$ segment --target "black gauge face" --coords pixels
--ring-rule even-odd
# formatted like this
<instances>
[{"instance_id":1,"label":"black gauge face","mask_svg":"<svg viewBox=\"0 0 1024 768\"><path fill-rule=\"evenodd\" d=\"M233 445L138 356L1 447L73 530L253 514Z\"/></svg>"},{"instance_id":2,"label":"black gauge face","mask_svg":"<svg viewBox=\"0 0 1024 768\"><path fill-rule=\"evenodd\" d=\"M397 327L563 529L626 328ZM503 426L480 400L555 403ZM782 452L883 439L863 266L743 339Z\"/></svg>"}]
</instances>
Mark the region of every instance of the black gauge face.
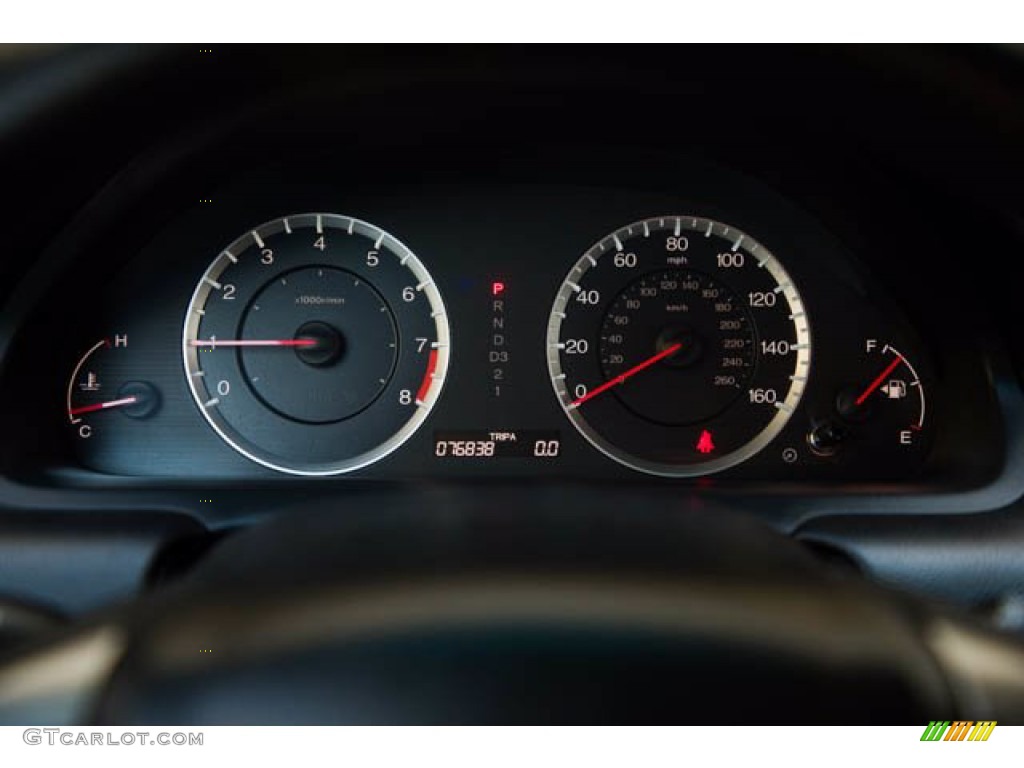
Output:
<instances>
[{"instance_id":1,"label":"black gauge face","mask_svg":"<svg viewBox=\"0 0 1024 768\"><path fill-rule=\"evenodd\" d=\"M924 433L927 410L925 390L916 368L901 351L894 346L879 339L867 338L864 343L861 381L841 389L835 397L835 409L841 420L841 431L855 440L861 451L868 451L876 455L884 455L895 450L901 452L924 447ZM810 447L829 456L815 444L815 439L821 439L817 430L809 436Z\"/></svg>"},{"instance_id":2,"label":"black gauge face","mask_svg":"<svg viewBox=\"0 0 1024 768\"><path fill-rule=\"evenodd\" d=\"M79 439L89 440L113 418L144 419L151 417L160 409L161 399L159 390L152 383L136 378L124 359L130 339L127 333L116 333L92 345L77 362L68 381L66 392L66 412L71 426Z\"/></svg>"},{"instance_id":3,"label":"black gauge face","mask_svg":"<svg viewBox=\"0 0 1024 768\"><path fill-rule=\"evenodd\" d=\"M361 220L333 214L299 214L268 222L234 241L214 260L198 284L186 316L183 344L186 373L198 407L219 435L243 455L270 468L295 474L320 475L346 472L376 461L402 444L423 422L439 395L448 366L449 334L443 301L429 274L411 251L391 235Z\"/></svg>"},{"instance_id":4,"label":"black gauge face","mask_svg":"<svg viewBox=\"0 0 1024 768\"><path fill-rule=\"evenodd\" d=\"M559 290L548 325L547 357L554 390L569 419L592 444L619 462L643 471L670 476L693 476L721 470L739 463L763 448L782 429L800 400L809 371L811 346L809 326L799 294L779 260L750 236L726 224L692 216L670 216L636 222L602 239L577 261Z\"/></svg>"},{"instance_id":5,"label":"black gauge face","mask_svg":"<svg viewBox=\"0 0 1024 768\"><path fill-rule=\"evenodd\" d=\"M634 364L678 345L678 350L630 381L628 386L618 386L608 391L629 410L646 421L667 426L684 426L704 423L726 410L742 393L754 372L755 347L754 326L748 311L724 284L708 275L690 270L665 270L645 274L631 282L606 310L598 345L602 374L606 382L625 375ZM699 379L711 382L706 398L678 398L677 390L682 372L690 379Z\"/></svg>"}]
</instances>

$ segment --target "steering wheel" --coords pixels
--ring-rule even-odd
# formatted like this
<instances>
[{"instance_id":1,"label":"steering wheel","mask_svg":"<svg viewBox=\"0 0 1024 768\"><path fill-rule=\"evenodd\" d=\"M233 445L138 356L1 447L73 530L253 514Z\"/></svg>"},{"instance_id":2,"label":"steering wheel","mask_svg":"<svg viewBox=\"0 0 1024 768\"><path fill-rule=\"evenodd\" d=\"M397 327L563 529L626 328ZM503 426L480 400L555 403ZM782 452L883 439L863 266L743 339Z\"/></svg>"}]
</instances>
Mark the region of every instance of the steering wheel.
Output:
<instances>
[{"instance_id":1,"label":"steering wheel","mask_svg":"<svg viewBox=\"0 0 1024 768\"><path fill-rule=\"evenodd\" d=\"M376 509L300 509L228 538L184 579L133 605L97 619L0 670L0 721L22 723L58 713L69 721L105 724L569 723L917 723L930 718L1013 719L1024 712L1024 651L1020 644L869 584L756 521L721 508L616 509L618 500L568 513L554 497L528 510L481 503L479 494L407 493L372 500Z\"/></svg>"}]
</instances>

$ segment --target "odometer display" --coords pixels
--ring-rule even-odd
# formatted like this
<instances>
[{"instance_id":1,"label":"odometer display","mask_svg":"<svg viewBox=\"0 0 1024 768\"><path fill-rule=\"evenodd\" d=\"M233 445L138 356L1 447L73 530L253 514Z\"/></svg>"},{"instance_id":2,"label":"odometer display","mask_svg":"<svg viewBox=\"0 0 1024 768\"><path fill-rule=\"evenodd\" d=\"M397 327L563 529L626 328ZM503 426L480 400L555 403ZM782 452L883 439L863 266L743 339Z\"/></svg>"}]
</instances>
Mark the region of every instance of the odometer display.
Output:
<instances>
[{"instance_id":1,"label":"odometer display","mask_svg":"<svg viewBox=\"0 0 1024 768\"><path fill-rule=\"evenodd\" d=\"M557 294L548 324L547 358L554 391L572 424L597 448L623 464L642 471L669 476L694 476L723 470L752 456L775 437L798 405L809 371L811 355L810 332L803 303L787 271L769 250L742 231L720 222L692 216L667 216L632 223L600 240L575 263Z\"/></svg>"}]
</instances>

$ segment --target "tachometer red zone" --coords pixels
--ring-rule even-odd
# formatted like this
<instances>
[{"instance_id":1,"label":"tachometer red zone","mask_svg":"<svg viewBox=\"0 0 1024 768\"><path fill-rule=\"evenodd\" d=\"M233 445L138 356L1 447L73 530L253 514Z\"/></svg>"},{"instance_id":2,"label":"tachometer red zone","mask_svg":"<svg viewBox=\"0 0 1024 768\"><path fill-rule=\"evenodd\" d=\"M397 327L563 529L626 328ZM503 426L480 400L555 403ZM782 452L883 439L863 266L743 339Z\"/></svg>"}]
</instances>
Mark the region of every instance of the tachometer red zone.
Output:
<instances>
[{"instance_id":1,"label":"tachometer red zone","mask_svg":"<svg viewBox=\"0 0 1024 768\"><path fill-rule=\"evenodd\" d=\"M416 396L417 403L425 402L435 373L438 357L438 350L432 349L429 355L427 369Z\"/></svg>"}]
</instances>

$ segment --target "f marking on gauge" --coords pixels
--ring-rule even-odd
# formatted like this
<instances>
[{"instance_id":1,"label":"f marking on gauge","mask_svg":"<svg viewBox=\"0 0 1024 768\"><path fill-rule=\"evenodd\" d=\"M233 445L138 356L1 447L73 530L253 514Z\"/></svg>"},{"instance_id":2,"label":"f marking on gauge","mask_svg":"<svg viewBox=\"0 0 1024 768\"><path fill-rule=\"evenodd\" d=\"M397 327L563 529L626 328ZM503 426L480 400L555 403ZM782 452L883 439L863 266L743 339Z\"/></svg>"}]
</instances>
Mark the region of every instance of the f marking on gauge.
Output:
<instances>
[{"instance_id":1,"label":"f marking on gauge","mask_svg":"<svg viewBox=\"0 0 1024 768\"><path fill-rule=\"evenodd\" d=\"M187 380L198 409L217 435L241 455L272 470L299 475L332 475L352 471L382 459L407 441L424 421L440 396L449 364L450 336L445 305L433 278L413 251L391 233L352 216L316 212L290 215L260 224L231 241L213 260L198 281L185 315L182 351Z\"/></svg>"},{"instance_id":2,"label":"f marking on gauge","mask_svg":"<svg viewBox=\"0 0 1024 768\"><path fill-rule=\"evenodd\" d=\"M881 455L882 451L917 449L926 447L925 428L928 411L925 389L917 370L906 354L893 344L877 338L863 339L862 358L858 358L858 369L852 378L854 382L840 388L834 399L835 418L827 419L816 425L807 436L808 446L819 456L834 456L846 444L856 445L863 453Z\"/></svg>"},{"instance_id":3,"label":"f marking on gauge","mask_svg":"<svg viewBox=\"0 0 1024 768\"><path fill-rule=\"evenodd\" d=\"M801 401L811 362L811 330L803 300L780 258L750 234L720 221L689 214L654 217L634 222L604 236L573 263L556 296L548 321L546 344L549 373L554 392L568 419L588 442L613 459L635 470L671 477L693 477L723 470L745 461L766 447L783 429Z\"/></svg>"}]
</instances>

